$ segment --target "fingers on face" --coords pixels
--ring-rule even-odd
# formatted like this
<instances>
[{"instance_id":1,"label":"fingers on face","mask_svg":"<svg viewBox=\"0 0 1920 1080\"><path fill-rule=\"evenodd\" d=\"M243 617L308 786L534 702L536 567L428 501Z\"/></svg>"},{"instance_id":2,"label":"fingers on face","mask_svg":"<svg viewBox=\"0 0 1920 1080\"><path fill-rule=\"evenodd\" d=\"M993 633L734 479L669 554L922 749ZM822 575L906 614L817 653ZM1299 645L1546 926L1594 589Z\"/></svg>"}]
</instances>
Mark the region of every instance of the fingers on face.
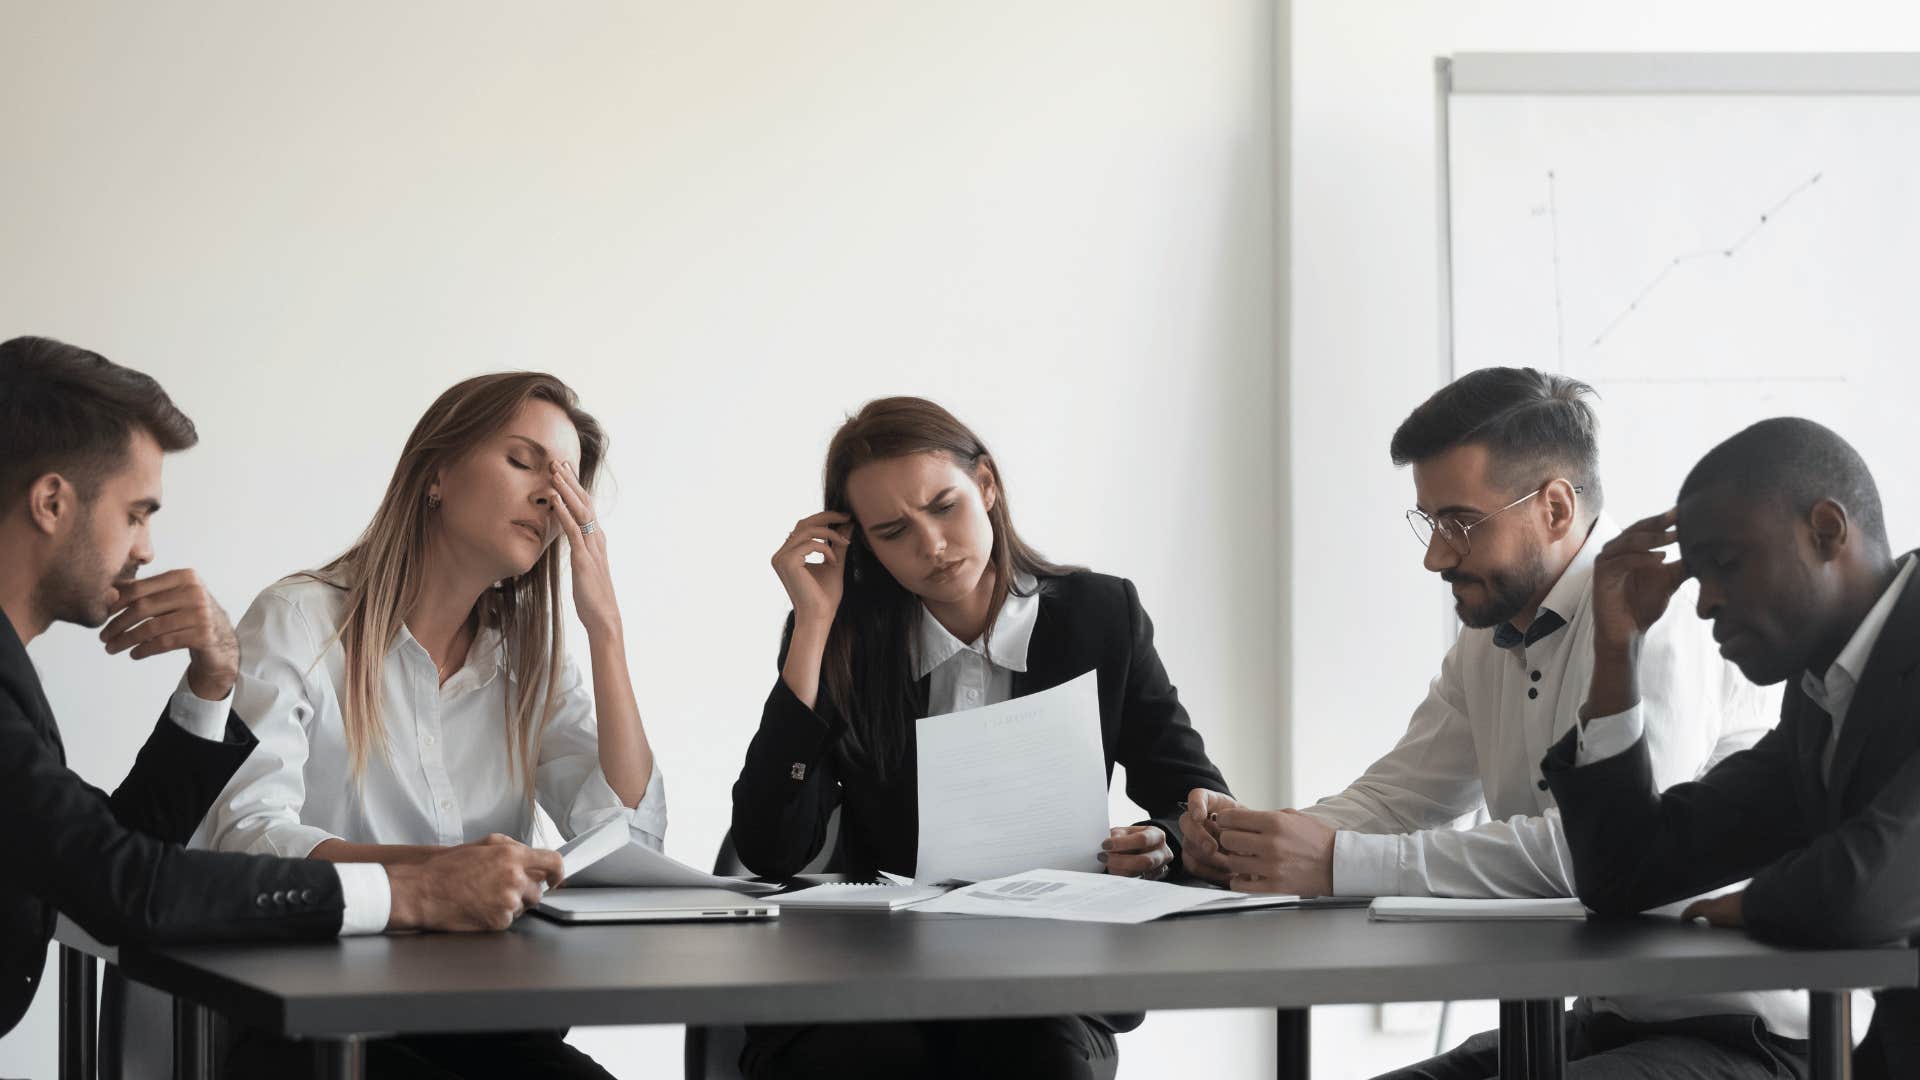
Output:
<instances>
[{"instance_id":1,"label":"fingers on face","mask_svg":"<svg viewBox=\"0 0 1920 1080\"><path fill-rule=\"evenodd\" d=\"M190 568L180 568L133 581L118 587L119 601L123 606L143 598L183 587L198 587L200 583L197 573Z\"/></svg>"},{"instance_id":2,"label":"fingers on face","mask_svg":"<svg viewBox=\"0 0 1920 1080\"><path fill-rule=\"evenodd\" d=\"M591 497L580 483L570 468L556 462L551 471L555 479L555 488L560 499L577 520L589 521L594 519L593 505Z\"/></svg>"}]
</instances>

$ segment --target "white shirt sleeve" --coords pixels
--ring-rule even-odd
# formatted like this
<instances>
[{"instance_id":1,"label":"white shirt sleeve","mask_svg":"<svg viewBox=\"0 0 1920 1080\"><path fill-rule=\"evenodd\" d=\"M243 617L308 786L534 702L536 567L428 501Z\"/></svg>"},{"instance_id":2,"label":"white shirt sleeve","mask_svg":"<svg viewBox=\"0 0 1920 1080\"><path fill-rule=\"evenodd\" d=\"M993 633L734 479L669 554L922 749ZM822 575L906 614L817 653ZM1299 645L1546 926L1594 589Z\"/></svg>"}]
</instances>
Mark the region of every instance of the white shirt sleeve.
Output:
<instances>
[{"instance_id":1,"label":"white shirt sleeve","mask_svg":"<svg viewBox=\"0 0 1920 1080\"><path fill-rule=\"evenodd\" d=\"M220 701L208 701L193 694L184 673L179 685L170 700L168 714L175 724L186 732L204 740L220 742L225 740L226 722L235 697L232 691Z\"/></svg>"},{"instance_id":2,"label":"white shirt sleeve","mask_svg":"<svg viewBox=\"0 0 1920 1080\"><path fill-rule=\"evenodd\" d=\"M388 926L391 909L391 884L385 867L376 863L336 863L335 867L340 879L345 905L340 936L377 934L384 932Z\"/></svg>"},{"instance_id":3,"label":"white shirt sleeve","mask_svg":"<svg viewBox=\"0 0 1920 1080\"><path fill-rule=\"evenodd\" d=\"M1408 892L1402 885L1411 868L1423 862L1420 845L1430 832L1449 828L1454 821L1483 804L1483 794L1472 728L1466 711L1459 642L1455 643L1397 745L1343 791L1301 811L1336 828L1333 873L1334 892L1343 895L1393 895Z\"/></svg>"},{"instance_id":4,"label":"white shirt sleeve","mask_svg":"<svg viewBox=\"0 0 1920 1080\"><path fill-rule=\"evenodd\" d=\"M1338 829L1364 833L1398 833L1450 823L1481 805L1483 796L1472 730L1465 709L1465 695L1460 673L1459 643L1455 643L1397 745L1342 791L1301 810Z\"/></svg>"},{"instance_id":5,"label":"white shirt sleeve","mask_svg":"<svg viewBox=\"0 0 1920 1080\"><path fill-rule=\"evenodd\" d=\"M1572 895L1573 874L1570 853L1557 807L1544 814L1487 822L1469 829L1433 828L1400 835L1375 835L1341 832L1335 837L1334 892L1346 896L1546 897Z\"/></svg>"},{"instance_id":6,"label":"white shirt sleeve","mask_svg":"<svg viewBox=\"0 0 1920 1080\"><path fill-rule=\"evenodd\" d=\"M1644 707L1640 702L1623 712L1590 719L1580 723L1576 744L1576 766L1583 766L1609 759L1627 751L1643 737L1645 729Z\"/></svg>"},{"instance_id":7,"label":"white shirt sleeve","mask_svg":"<svg viewBox=\"0 0 1920 1080\"><path fill-rule=\"evenodd\" d=\"M536 794L539 802L569 840L615 817L626 816L632 827L654 851L663 850L667 819L664 783L657 761L638 807L628 808L609 784L599 763L596 710L591 685L571 658L567 658L561 676L561 691L554 715L542 735L536 774Z\"/></svg>"},{"instance_id":8,"label":"white shirt sleeve","mask_svg":"<svg viewBox=\"0 0 1920 1080\"><path fill-rule=\"evenodd\" d=\"M258 746L237 771L207 817L207 844L214 849L301 858L334 834L301 822L306 795L304 771L309 751L309 726L316 715L308 672L315 669L321 651L300 611L288 600L270 590L258 597L235 628L242 658L233 707L258 740Z\"/></svg>"}]
</instances>

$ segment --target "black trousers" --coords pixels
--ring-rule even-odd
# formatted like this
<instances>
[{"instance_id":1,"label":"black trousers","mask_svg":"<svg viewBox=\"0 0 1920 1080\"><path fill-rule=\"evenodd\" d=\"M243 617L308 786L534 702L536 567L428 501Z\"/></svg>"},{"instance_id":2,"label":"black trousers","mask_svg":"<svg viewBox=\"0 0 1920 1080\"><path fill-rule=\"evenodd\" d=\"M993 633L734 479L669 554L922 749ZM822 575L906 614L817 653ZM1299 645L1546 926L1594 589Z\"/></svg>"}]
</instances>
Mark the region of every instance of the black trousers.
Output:
<instances>
[{"instance_id":1,"label":"black trousers","mask_svg":"<svg viewBox=\"0 0 1920 1080\"><path fill-rule=\"evenodd\" d=\"M613 1078L588 1055L564 1042L564 1032L545 1031L390 1037L367 1040L364 1071L369 1080L607 1080ZM311 1044L286 1040L254 1031L242 1031L228 1053L221 1074L231 1080L310 1075L315 1050Z\"/></svg>"},{"instance_id":2,"label":"black trousers","mask_svg":"<svg viewBox=\"0 0 1920 1080\"><path fill-rule=\"evenodd\" d=\"M1024 1019L750 1026L739 1065L747 1080L809 1080L826 1077L841 1080L996 1077L1008 1080L1111 1080L1118 1067L1114 1028L1099 1017L1068 1016Z\"/></svg>"},{"instance_id":3,"label":"black trousers","mask_svg":"<svg viewBox=\"0 0 1920 1080\"><path fill-rule=\"evenodd\" d=\"M1610 1013L1575 1010L1564 1014L1568 1080L1805 1080L1811 1074L1806 1041L1773 1036L1759 1019L1750 1015L1705 1016L1660 1023L1630 1021ZM1377 1080L1494 1080L1499 1076L1497 1031L1474 1035L1455 1050L1382 1077Z\"/></svg>"}]
</instances>

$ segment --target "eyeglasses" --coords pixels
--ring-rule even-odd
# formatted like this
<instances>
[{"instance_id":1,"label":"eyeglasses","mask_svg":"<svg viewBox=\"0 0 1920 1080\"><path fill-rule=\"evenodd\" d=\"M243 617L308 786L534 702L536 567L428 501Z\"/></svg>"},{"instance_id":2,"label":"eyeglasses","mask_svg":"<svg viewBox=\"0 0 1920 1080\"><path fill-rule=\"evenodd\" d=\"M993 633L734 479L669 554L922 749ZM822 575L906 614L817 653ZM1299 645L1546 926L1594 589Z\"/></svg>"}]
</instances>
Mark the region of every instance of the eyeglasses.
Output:
<instances>
[{"instance_id":1,"label":"eyeglasses","mask_svg":"<svg viewBox=\"0 0 1920 1080\"><path fill-rule=\"evenodd\" d=\"M1463 558L1471 552L1470 530L1518 506L1542 492L1547 484L1542 485L1506 505L1484 515L1469 523L1462 523L1451 516L1433 517L1416 508L1406 511L1406 519L1416 539L1423 548L1430 547L1433 535L1437 533L1455 553ZM1572 486L1573 493L1580 494L1585 489L1581 486Z\"/></svg>"}]
</instances>

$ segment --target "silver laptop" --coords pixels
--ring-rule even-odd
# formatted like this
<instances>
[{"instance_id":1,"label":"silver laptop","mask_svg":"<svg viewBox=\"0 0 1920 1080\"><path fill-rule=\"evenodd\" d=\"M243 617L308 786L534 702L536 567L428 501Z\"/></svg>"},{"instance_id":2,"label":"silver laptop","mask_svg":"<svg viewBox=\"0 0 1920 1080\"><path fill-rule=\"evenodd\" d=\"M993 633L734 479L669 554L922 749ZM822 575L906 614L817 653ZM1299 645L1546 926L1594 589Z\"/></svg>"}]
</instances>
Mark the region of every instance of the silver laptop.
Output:
<instances>
[{"instance_id":1,"label":"silver laptop","mask_svg":"<svg viewBox=\"0 0 1920 1080\"><path fill-rule=\"evenodd\" d=\"M767 919L778 915L778 904L723 889L695 888L608 888L574 887L550 891L533 911L561 923L599 923Z\"/></svg>"}]
</instances>

